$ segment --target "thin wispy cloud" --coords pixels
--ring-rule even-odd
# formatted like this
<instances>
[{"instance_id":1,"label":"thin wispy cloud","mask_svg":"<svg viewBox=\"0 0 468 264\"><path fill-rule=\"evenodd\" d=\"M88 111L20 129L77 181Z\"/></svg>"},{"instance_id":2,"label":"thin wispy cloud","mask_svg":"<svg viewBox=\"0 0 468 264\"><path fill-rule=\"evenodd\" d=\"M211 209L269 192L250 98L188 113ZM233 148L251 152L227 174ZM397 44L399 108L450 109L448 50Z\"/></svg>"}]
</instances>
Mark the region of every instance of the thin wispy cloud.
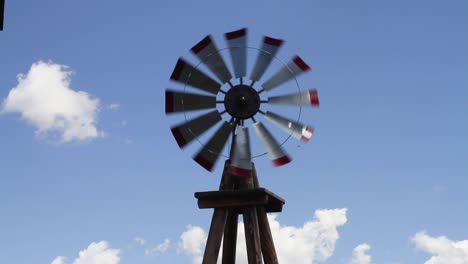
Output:
<instances>
[{"instance_id":1,"label":"thin wispy cloud","mask_svg":"<svg viewBox=\"0 0 468 264\"><path fill-rule=\"evenodd\" d=\"M104 135L105 134L97 129L97 116L99 108L99 99L93 97L86 92L71 89L71 79L72 73L67 66L48 62L38 61L32 65L28 73L24 74L19 74L17 78L18 84L10 90L8 95L3 101L1 108L2 113L20 113L22 118L36 128L35 134L40 137L51 137L58 136L61 142L80 141L93 139Z\"/></svg>"},{"instance_id":2,"label":"thin wispy cloud","mask_svg":"<svg viewBox=\"0 0 468 264\"><path fill-rule=\"evenodd\" d=\"M112 103L108 105L108 109L116 111L116 110L120 109L120 104L118 103Z\"/></svg>"},{"instance_id":3,"label":"thin wispy cloud","mask_svg":"<svg viewBox=\"0 0 468 264\"><path fill-rule=\"evenodd\" d=\"M171 246L171 242L169 239L165 239L163 242L155 246L156 247L146 249L145 252L146 255L158 254L165 253Z\"/></svg>"}]
</instances>

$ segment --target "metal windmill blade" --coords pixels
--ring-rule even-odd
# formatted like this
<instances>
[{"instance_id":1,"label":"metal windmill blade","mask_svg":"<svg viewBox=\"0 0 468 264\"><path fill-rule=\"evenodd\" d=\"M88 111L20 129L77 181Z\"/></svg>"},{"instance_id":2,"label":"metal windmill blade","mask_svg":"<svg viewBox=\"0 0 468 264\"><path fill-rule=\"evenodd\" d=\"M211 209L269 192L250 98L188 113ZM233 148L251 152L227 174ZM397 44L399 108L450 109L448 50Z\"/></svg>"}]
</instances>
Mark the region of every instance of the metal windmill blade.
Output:
<instances>
[{"instance_id":1,"label":"metal windmill blade","mask_svg":"<svg viewBox=\"0 0 468 264\"><path fill-rule=\"evenodd\" d=\"M310 89L312 90L297 93L278 96L269 97L268 99L268 103L273 104L285 105L306 106L319 106L319 101L318 94L316 89Z\"/></svg>"},{"instance_id":2,"label":"metal windmill blade","mask_svg":"<svg viewBox=\"0 0 468 264\"><path fill-rule=\"evenodd\" d=\"M173 127L171 127L171 131L179 146L179 147L183 148L192 141L204 133L219 122L222 118L220 113L216 110L210 112L193 119L186 122Z\"/></svg>"},{"instance_id":3,"label":"metal windmill blade","mask_svg":"<svg viewBox=\"0 0 468 264\"><path fill-rule=\"evenodd\" d=\"M221 84L211 78L181 58L179 58L176 65L170 78L175 81L183 83L199 89L203 91L208 92L213 94L217 94L220 90Z\"/></svg>"},{"instance_id":4,"label":"metal windmill blade","mask_svg":"<svg viewBox=\"0 0 468 264\"><path fill-rule=\"evenodd\" d=\"M191 93L181 92L170 90L166 90L165 94L166 96L166 113L172 113L188 111L204 109L215 108L216 106L216 97L196 94Z\"/></svg>"},{"instance_id":5,"label":"metal windmill blade","mask_svg":"<svg viewBox=\"0 0 468 264\"><path fill-rule=\"evenodd\" d=\"M227 140L235 127L233 122L224 122L223 124L210 139L197 154L193 158L196 162L207 170L212 171L214 166L219 158L222 151L226 144Z\"/></svg>"},{"instance_id":6,"label":"metal windmill blade","mask_svg":"<svg viewBox=\"0 0 468 264\"><path fill-rule=\"evenodd\" d=\"M247 30L248 29L244 28L239 30L231 32L225 33L225 37L227 41L234 69L234 74L236 78L241 78L246 75L247 53Z\"/></svg>"},{"instance_id":7,"label":"metal windmill blade","mask_svg":"<svg viewBox=\"0 0 468 264\"><path fill-rule=\"evenodd\" d=\"M266 119L279 127L288 134L289 134L295 138L303 141L307 143L312 136L314 131L312 127L305 125L272 112L267 111L265 114Z\"/></svg>"},{"instance_id":8,"label":"metal windmill blade","mask_svg":"<svg viewBox=\"0 0 468 264\"><path fill-rule=\"evenodd\" d=\"M208 35L202 40L197 44L191 48L191 50L217 77L223 84L229 81L232 77L232 76L226 65L210 35Z\"/></svg>"},{"instance_id":9,"label":"metal windmill blade","mask_svg":"<svg viewBox=\"0 0 468 264\"><path fill-rule=\"evenodd\" d=\"M283 40L265 36L261 45L260 50L263 52L258 53L258 56L251 74L250 79L254 81L259 81L275 56L279 50L283 43Z\"/></svg>"},{"instance_id":10,"label":"metal windmill blade","mask_svg":"<svg viewBox=\"0 0 468 264\"><path fill-rule=\"evenodd\" d=\"M295 56L295 57L277 72L272 76L264 83L262 84L262 88L267 91L269 91L277 87L283 83L294 78L299 75L310 70L310 68L299 56Z\"/></svg>"},{"instance_id":11,"label":"metal windmill blade","mask_svg":"<svg viewBox=\"0 0 468 264\"><path fill-rule=\"evenodd\" d=\"M281 166L287 164L292 160L290 158L281 146L270 133L261 122L254 122L253 126L258 136L264 145L270 159L275 166Z\"/></svg>"}]
</instances>

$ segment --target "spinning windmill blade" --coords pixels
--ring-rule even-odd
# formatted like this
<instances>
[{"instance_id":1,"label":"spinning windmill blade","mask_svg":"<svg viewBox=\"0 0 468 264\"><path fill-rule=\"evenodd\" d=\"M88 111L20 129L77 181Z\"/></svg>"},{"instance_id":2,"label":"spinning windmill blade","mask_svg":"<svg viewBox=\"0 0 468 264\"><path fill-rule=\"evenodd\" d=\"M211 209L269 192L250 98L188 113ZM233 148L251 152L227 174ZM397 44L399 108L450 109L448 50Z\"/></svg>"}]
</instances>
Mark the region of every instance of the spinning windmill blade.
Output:
<instances>
[{"instance_id":1,"label":"spinning windmill blade","mask_svg":"<svg viewBox=\"0 0 468 264\"><path fill-rule=\"evenodd\" d=\"M219 92L221 85L216 81L211 78L181 58L180 57L177 63L170 78L175 81L180 82L210 93L215 94Z\"/></svg>"},{"instance_id":2,"label":"spinning windmill blade","mask_svg":"<svg viewBox=\"0 0 468 264\"><path fill-rule=\"evenodd\" d=\"M226 143L231 133L235 127L232 122L224 122L223 124L203 147L193 159L200 165L211 172L215 164L219 158Z\"/></svg>"},{"instance_id":3,"label":"spinning windmill blade","mask_svg":"<svg viewBox=\"0 0 468 264\"><path fill-rule=\"evenodd\" d=\"M204 109L215 108L216 106L216 97L196 94L191 93L179 92L170 90L166 90L166 113L171 113L188 111Z\"/></svg>"},{"instance_id":4,"label":"spinning windmill blade","mask_svg":"<svg viewBox=\"0 0 468 264\"><path fill-rule=\"evenodd\" d=\"M262 45L260 49L263 52L259 52L255 65L251 74L250 79L254 81L259 81L268 67L283 43L283 40L279 39L272 38L265 35Z\"/></svg>"},{"instance_id":5,"label":"spinning windmill blade","mask_svg":"<svg viewBox=\"0 0 468 264\"><path fill-rule=\"evenodd\" d=\"M307 106L319 106L318 92L314 89L307 91L274 96L263 99L259 95L264 91L269 91L309 70L309 66L299 57L295 57L264 82L260 90L254 87L255 82L260 81L283 44L283 40L265 36L261 44L258 55L250 75L251 85L243 84L243 79L246 75L247 57L247 31L245 28L225 34L234 71L234 77L240 80L235 81L224 60L210 35L207 36L191 48L192 53L212 72L221 83L213 79L180 57L170 79L212 95L192 93L183 91L166 90L166 114L184 113L201 110L209 111L171 127L171 131L180 148L184 148L196 139L205 134L222 120L222 115L226 113L230 115L213 133L206 143L199 141L203 145L193 157L195 161L207 170L212 171L231 135L233 136L230 154L231 174L239 176L252 176L252 157L248 130L246 123L250 118L257 136L264 146L269 157L275 166L281 166L289 163L291 159L278 142L262 123L254 118L257 113L263 114L265 118L291 136L303 141L308 141L313 134L314 129L297 121L269 111L261 111L261 104ZM220 89L225 83L229 84L227 91ZM219 110L219 104L223 104L225 110Z\"/></svg>"},{"instance_id":6,"label":"spinning windmill blade","mask_svg":"<svg viewBox=\"0 0 468 264\"><path fill-rule=\"evenodd\" d=\"M229 81L232 77L232 76L227 67L224 61L214 43L210 35L208 35L191 49L192 52L212 71L223 84Z\"/></svg>"},{"instance_id":7,"label":"spinning windmill blade","mask_svg":"<svg viewBox=\"0 0 468 264\"><path fill-rule=\"evenodd\" d=\"M232 151L231 160L231 174L239 176L250 176L252 171L250 141L248 132L248 128L243 126L239 126L234 142Z\"/></svg>"},{"instance_id":8,"label":"spinning windmill blade","mask_svg":"<svg viewBox=\"0 0 468 264\"><path fill-rule=\"evenodd\" d=\"M295 56L291 61L287 63L288 64L280 69L280 70L264 83L262 84L262 88L267 91L269 91L277 87L283 83L294 78L299 75L310 70L310 68L299 56Z\"/></svg>"},{"instance_id":9,"label":"spinning windmill blade","mask_svg":"<svg viewBox=\"0 0 468 264\"><path fill-rule=\"evenodd\" d=\"M265 114L266 119L279 127L288 134L299 140L306 142L308 142L312 136L314 131L312 127L305 125L274 113L267 111Z\"/></svg>"},{"instance_id":10,"label":"spinning windmill blade","mask_svg":"<svg viewBox=\"0 0 468 264\"><path fill-rule=\"evenodd\" d=\"M179 146L179 147L183 148L189 143L204 133L221 120L221 114L216 110L215 110L191 120L171 128L171 131Z\"/></svg>"},{"instance_id":11,"label":"spinning windmill blade","mask_svg":"<svg viewBox=\"0 0 468 264\"><path fill-rule=\"evenodd\" d=\"M273 104L287 105L306 106L319 106L319 101L318 94L316 89L310 89L312 90L297 93L271 97L268 98L268 103Z\"/></svg>"},{"instance_id":12,"label":"spinning windmill blade","mask_svg":"<svg viewBox=\"0 0 468 264\"><path fill-rule=\"evenodd\" d=\"M244 28L239 30L231 32L225 33L225 37L227 41L234 69L234 74L236 78L241 78L246 75L247 53L247 30L248 29Z\"/></svg>"},{"instance_id":13,"label":"spinning windmill blade","mask_svg":"<svg viewBox=\"0 0 468 264\"><path fill-rule=\"evenodd\" d=\"M258 136L262 142L270 159L275 166L281 166L286 164L290 162L291 160L281 146L270 133L261 122L254 122L253 126Z\"/></svg>"}]
</instances>

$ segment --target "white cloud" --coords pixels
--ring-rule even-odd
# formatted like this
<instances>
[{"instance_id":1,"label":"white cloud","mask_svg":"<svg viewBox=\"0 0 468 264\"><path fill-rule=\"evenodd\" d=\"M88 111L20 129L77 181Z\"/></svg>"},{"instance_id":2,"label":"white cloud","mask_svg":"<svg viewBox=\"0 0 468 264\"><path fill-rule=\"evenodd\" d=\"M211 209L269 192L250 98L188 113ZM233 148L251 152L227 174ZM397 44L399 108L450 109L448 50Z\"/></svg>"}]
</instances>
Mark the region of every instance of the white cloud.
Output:
<instances>
[{"instance_id":1,"label":"white cloud","mask_svg":"<svg viewBox=\"0 0 468 264\"><path fill-rule=\"evenodd\" d=\"M74 260L72 264L120 264L120 250L109 248L107 241L102 241L97 243L95 242L91 243L87 248L79 252L79 257ZM65 257L58 257L50 264L65 264Z\"/></svg>"},{"instance_id":2,"label":"white cloud","mask_svg":"<svg viewBox=\"0 0 468 264\"><path fill-rule=\"evenodd\" d=\"M205 231L200 227L190 225L186 227L186 231L180 236L179 249L186 254L192 257L194 264L202 263L202 257L204 245L206 241L207 237Z\"/></svg>"},{"instance_id":3,"label":"white cloud","mask_svg":"<svg viewBox=\"0 0 468 264\"><path fill-rule=\"evenodd\" d=\"M313 219L305 223L302 227L284 226L276 219L277 215L269 215L268 217L278 257L279 263L309 264L324 261L333 254L336 242L339 237L337 227L344 225L347 221L346 213L348 209L316 210ZM179 247L183 252L192 257L194 263L201 263L204 245L206 241L206 234L202 228L194 226L188 226L186 231L182 234ZM239 222L238 231L236 263L247 263L247 257L244 235L244 224Z\"/></svg>"},{"instance_id":4,"label":"white cloud","mask_svg":"<svg viewBox=\"0 0 468 264\"><path fill-rule=\"evenodd\" d=\"M111 103L113 104L109 104L108 107L110 110L118 110L120 108L120 104L118 103Z\"/></svg>"},{"instance_id":5,"label":"white cloud","mask_svg":"<svg viewBox=\"0 0 468 264\"><path fill-rule=\"evenodd\" d=\"M146 240L145 239L140 237L136 237L135 239L134 237L134 241L138 244L142 246L144 246L146 244Z\"/></svg>"},{"instance_id":6,"label":"white cloud","mask_svg":"<svg viewBox=\"0 0 468 264\"><path fill-rule=\"evenodd\" d=\"M371 256L367 254L367 251L370 250L370 246L369 245L364 243L357 246L353 249L352 256L350 263L351 264L371 264Z\"/></svg>"},{"instance_id":7,"label":"white cloud","mask_svg":"<svg viewBox=\"0 0 468 264\"><path fill-rule=\"evenodd\" d=\"M66 261L65 257L64 257L61 256L57 257L53 260L51 264L65 264L65 259Z\"/></svg>"},{"instance_id":8,"label":"white cloud","mask_svg":"<svg viewBox=\"0 0 468 264\"><path fill-rule=\"evenodd\" d=\"M148 255L162 253L166 252L170 247L171 246L171 242L169 239L165 239L164 241L153 248L150 248L145 250L145 254Z\"/></svg>"},{"instance_id":9,"label":"white cloud","mask_svg":"<svg viewBox=\"0 0 468 264\"><path fill-rule=\"evenodd\" d=\"M76 91L70 88L71 81L70 76L72 75L67 66L39 61L33 64L27 74L19 74L17 78L18 80L18 85L11 89L1 108L2 112L11 113L15 112L20 113L23 119L35 126L37 135L41 137L53 135L55 133L59 134L62 142L67 142L91 139L104 135L97 128L97 116L99 105L99 99L93 98L87 93L83 91Z\"/></svg>"},{"instance_id":10,"label":"white cloud","mask_svg":"<svg viewBox=\"0 0 468 264\"><path fill-rule=\"evenodd\" d=\"M425 231L421 231L415 235L412 239L418 248L432 255L430 259L425 262L425 264L468 264L468 240L456 241L451 240L444 236L434 237L429 236Z\"/></svg>"}]
</instances>

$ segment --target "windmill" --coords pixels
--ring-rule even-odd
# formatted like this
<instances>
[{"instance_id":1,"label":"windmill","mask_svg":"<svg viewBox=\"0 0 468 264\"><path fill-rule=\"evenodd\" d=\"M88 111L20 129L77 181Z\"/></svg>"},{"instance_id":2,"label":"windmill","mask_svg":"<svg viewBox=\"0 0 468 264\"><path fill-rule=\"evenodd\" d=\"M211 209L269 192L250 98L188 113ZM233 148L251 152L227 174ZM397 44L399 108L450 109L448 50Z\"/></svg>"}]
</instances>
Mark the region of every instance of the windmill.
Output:
<instances>
[{"instance_id":1,"label":"windmill","mask_svg":"<svg viewBox=\"0 0 468 264\"><path fill-rule=\"evenodd\" d=\"M224 49L218 49L210 34L190 49L201 63L196 66L179 57L170 79L184 86L184 91L170 89L166 89L166 114L183 113L187 120L172 127L171 131L180 148L184 148L192 142L201 142L200 138L211 133L193 158L200 166L212 172L231 136L228 158L225 162L220 188L216 191L195 193L199 208L214 208L213 216L203 259L203 264L217 263L220 247L223 240L223 252L222 263L235 263L238 214L242 214L245 228L248 263L262 263L262 256L265 263L278 263L273 241L267 217L267 212L281 212L285 200L266 189L260 188L255 167L252 161L251 142L248 125L252 127L270 159L275 166L282 166L292 161L283 146L263 123L259 116L286 133L290 137L307 142L315 132L312 127L273 111L267 111L262 108L266 105L276 105L315 106L319 105L317 90L313 89L268 97L269 92L311 69L299 56L295 56L288 62L283 64L268 78L263 77L285 41L265 36L259 48L252 48L247 45L247 28L224 34L228 47ZM257 57L247 80L247 54L250 49L257 51ZM220 52L225 50L229 52L234 75L233 76ZM187 119L186 113L204 111L194 118ZM200 64L211 72L212 77L201 70ZM186 91L190 89L198 92Z\"/></svg>"}]
</instances>

